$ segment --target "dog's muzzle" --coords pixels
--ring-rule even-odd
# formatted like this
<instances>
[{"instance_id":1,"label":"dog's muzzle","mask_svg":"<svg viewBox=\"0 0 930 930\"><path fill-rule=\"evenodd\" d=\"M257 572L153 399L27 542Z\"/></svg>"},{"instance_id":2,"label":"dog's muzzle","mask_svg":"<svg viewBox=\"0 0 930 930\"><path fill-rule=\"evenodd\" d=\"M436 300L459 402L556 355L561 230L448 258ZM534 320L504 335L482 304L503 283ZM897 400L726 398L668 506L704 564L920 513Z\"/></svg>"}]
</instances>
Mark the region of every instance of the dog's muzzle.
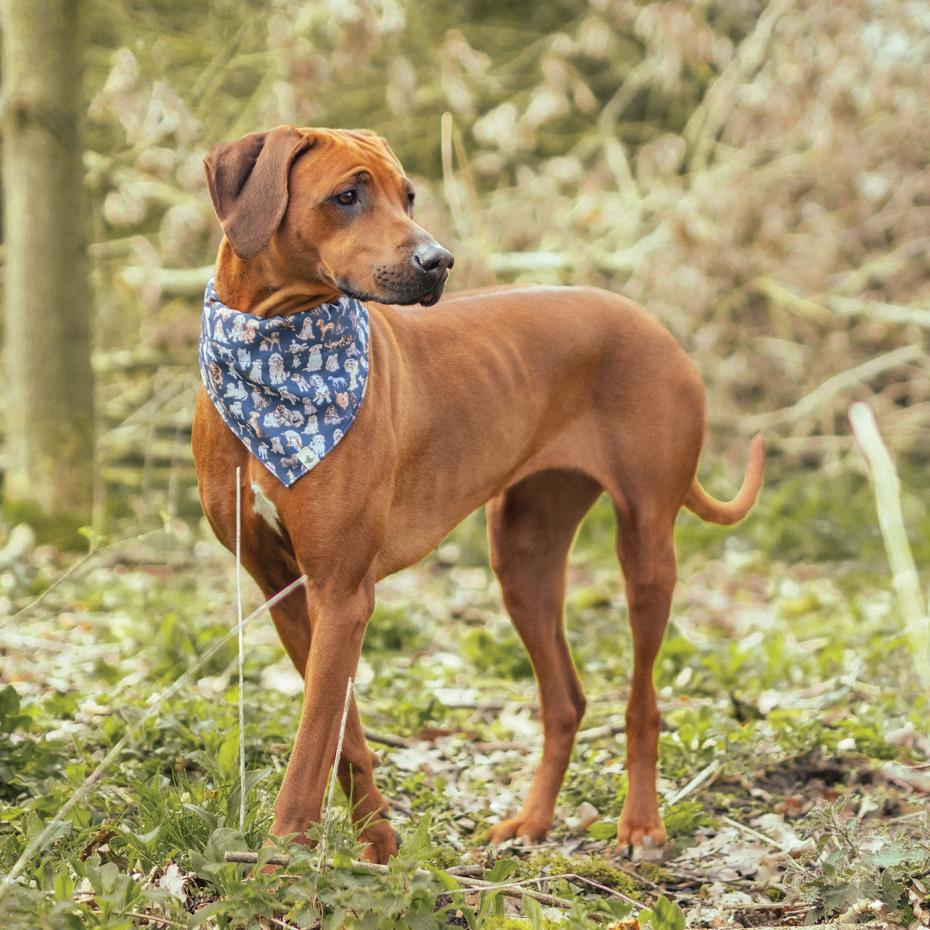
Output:
<instances>
[{"instance_id":1,"label":"dog's muzzle","mask_svg":"<svg viewBox=\"0 0 930 930\"><path fill-rule=\"evenodd\" d=\"M429 237L418 243L409 254L409 258L397 265L378 265L373 270L373 280L379 290L374 293L360 293L351 288L348 281L338 281L339 286L343 293L363 301L370 300L401 305L421 304L425 306L432 306L440 299L454 261L452 254Z\"/></svg>"},{"instance_id":2,"label":"dog's muzzle","mask_svg":"<svg viewBox=\"0 0 930 930\"><path fill-rule=\"evenodd\" d=\"M430 238L420 242L412 253L411 262L416 270L418 281L423 287L418 301L423 306L433 306L441 297L448 277L448 273L454 264L454 255Z\"/></svg>"}]
</instances>

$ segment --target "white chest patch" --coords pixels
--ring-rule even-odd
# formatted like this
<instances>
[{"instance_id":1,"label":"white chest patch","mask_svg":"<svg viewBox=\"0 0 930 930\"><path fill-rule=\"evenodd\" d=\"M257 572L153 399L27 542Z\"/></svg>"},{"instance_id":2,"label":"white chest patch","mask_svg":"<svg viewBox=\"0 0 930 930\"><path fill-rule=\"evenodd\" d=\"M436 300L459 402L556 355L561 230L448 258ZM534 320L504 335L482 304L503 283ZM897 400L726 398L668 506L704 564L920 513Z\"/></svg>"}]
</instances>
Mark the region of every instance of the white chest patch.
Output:
<instances>
[{"instance_id":1,"label":"white chest patch","mask_svg":"<svg viewBox=\"0 0 930 930\"><path fill-rule=\"evenodd\" d=\"M251 487L253 494L253 512L260 517L277 533L283 536L279 515L274 504L265 494L258 483L253 481Z\"/></svg>"}]
</instances>

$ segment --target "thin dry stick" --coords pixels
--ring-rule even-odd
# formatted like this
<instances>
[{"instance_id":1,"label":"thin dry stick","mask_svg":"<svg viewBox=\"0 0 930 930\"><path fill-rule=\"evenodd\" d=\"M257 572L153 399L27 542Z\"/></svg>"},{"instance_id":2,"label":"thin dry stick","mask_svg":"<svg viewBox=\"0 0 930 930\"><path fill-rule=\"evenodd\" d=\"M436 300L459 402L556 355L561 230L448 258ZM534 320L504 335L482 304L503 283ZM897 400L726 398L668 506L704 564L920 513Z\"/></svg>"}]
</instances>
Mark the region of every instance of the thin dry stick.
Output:
<instances>
[{"instance_id":1,"label":"thin dry stick","mask_svg":"<svg viewBox=\"0 0 930 930\"><path fill-rule=\"evenodd\" d=\"M580 878L573 873L545 876L513 883L494 884L477 879L455 874L455 870L448 870L447 874L450 874L463 884L463 888L441 891L442 895L466 893L484 893L500 889L507 896L520 898L526 895L548 906L570 909L575 902L526 888L526 884L545 882L563 879ZM258 858L257 853L245 851L225 852L224 861L246 864L257 864ZM353 860L352 867L383 875L388 874L389 870L388 866ZM274 856L264 861L268 865L287 866L290 861L284 856ZM432 877L434 873L424 869L417 869L415 875L423 877ZM640 909L643 905L636 904ZM616 896L621 893L613 892Z\"/></svg>"},{"instance_id":2,"label":"thin dry stick","mask_svg":"<svg viewBox=\"0 0 930 930\"><path fill-rule=\"evenodd\" d=\"M778 910L787 911L808 911L813 909L817 905L800 902L770 902L765 902L739 903L738 902L728 903L714 902L712 907L717 910L745 911L760 910L765 911L770 910L774 911Z\"/></svg>"},{"instance_id":3,"label":"thin dry stick","mask_svg":"<svg viewBox=\"0 0 930 930\"><path fill-rule=\"evenodd\" d=\"M883 440L871 407L864 403L856 403L850 408L849 417L855 437L869 466L873 482L880 527L892 572L892 581L911 641L918 676L925 685L930 684L930 608L925 606L918 575L908 541L900 500L900 482L891 456Z\"/></svg>"},{"instance_id":4,"label":"thin dry stick","mask_svg":"<svg viewBox=\"0 0 930 930\"><path fill-rule=\"evenodd\" d=\"M162 916L134 911L118 911L115 915L131 917L171 927L178 927L185 930L190 924L175 921Z\"/></svg>"},{"instance_id":5,"label":"thin dry stick","mask_svg":"<svg viewBox=\"0 0 930 930\"><path fill-rule=\"evenodd\" d=\"M131 738L158 710L163 703L179 691L235 634L236 630L231 630L205 651L202 656L156 698L144 715L131 725L53 818L48 823L43 830L29 841L20 856L0 884L0 901L30 858L42 849L62 823L65 816L79 803L83 801L107 769L120 754ZM255 610L242 622L245 627L308 581L306 575L302 575Z\"/></svg>"},{"instance_id":6,"label":"thin dry stick","mask_svg":"<svg viewBox=\"0 0 930 930\"><path fill-rule=\"evenodd\" d=\"M696 175L707 167L717 139L734 107L736 89L763 65L771 38L778 22L793 4L793 0L772 0L758 18L754 30L740 45L730 62L709 88L700 104L691 115L682 135L692 148L690 163L691 172Z\"/></svg>"},{"instance_id":7,"label":"thin dry stick","mask_svg":"<svg viewBox=\"0 0 930 930\"><path fill-rule=\"evenodd\" d=\"M0 628L17 619L43 602L50 593L87 563L90 559L107 551L127 543L140 541L156 534L161 534L166 532L165 526L138 535L117 540L97 548L92 542L89 551L67 569L34 599L12 614L4 618L0 618Z\"/></svg>"},{"instance_id":8,"label":"thin dry stick","mask_svg":"<svg viewBox=\"0 0 930 930\"><path fill-rule=\"evenodd\" d=\"M239 811L239 825L240 833L244 833L246 804L245 750L244 715L244 653L243 618L241 584L241 467L237 465L236 472L236 577L237 619L238 643L238 702L239 746L240 800Z\"/></svg>"},{"instance_id":9,"label":"thin dry stick","mask_svg":"<svg viewBox=\"0 0 930 930\"><path fill-rule=\"evenodd\" d=\"M327 825L334 801L335 789L338 768L341 758L345 731L349 707L351 701L353 689L353 678L350 676L347 682L346 692L335 757L329 779L322 820L322 837L320 845L320 851L319 868L322 869L326 862L327 832Z\"/></svg>"},{"instance_id":10,"label":"thin dry stick","mask_svg":"<svg viewBox=\"0 0 930 930\"><path fill-rule=\"evenodd\" d=\"M559 876L553 876L553 878L563 878L567 880L590 886L622 900L639 911L644 910L644 905L632 898L617 890L589 878L573 873L566 873Z\"/></svg>"},{"instance_id":11,"label":"thin dry stick","mask_svg":"<svg viewBox=\"0 0 930 930\"><path fill-rule=\"evenodd\" d=\"M393 735L371 730L366 728L364 732L367 741L396 748L408 748L416 744L418 741L414 739L395 736Z\"/></svg>"},{"instance_id":12,"label":"thin dry stick","mask_svg":"<svg viewBox=\"0 0 930 930\"><path fill-rule=\"evenodd\" d=\"M702 786L711 779L719 772L721 765L720 760L712 760L712 762L700 772L696 775L684 786L670 797L667 802L670 805L674 805Z\"/></svg>"},{"instance_id":13,"label":"thin dry stick","mask_svg":"<svg viewBox=\"0 0 930 930\"><path fill-rule=\"evenodd\" d=\"M920 345L912 344L885 353L831 377L792 406L746 418L746 425L754 430L796 421L814 412L843 391L890 369L913 361L924 355Z\"/></svg>"},{"instance_id":14,"label":"thin dry stick","mask_svg":"<svg viewBox=\"0 0 930 930\"><path fill-rule=\"evenodd\" d=\"M809 873L808 869L794 859L786 846L773 838L747 825L741 823L732 818L726 816L721 818L722 822L739 830L777 849L785 855L787 864L794 869L805 873Z\"/></svg>"},{"instance_id":15,"label":"thin dry stick","mask_svg":"<svg viewBox=\"0 0 930 930\"><path fill-rule=\"evenodd\" d=\"M457 234L462 240L469 239L468 230L464 224L464 220L467 214L454 174L453 163L453 116L447 111L442 114L441 121L441 160L444 195L450 210L450 215Z\"/></svg>"},{"instance_id":16,"label":"thin dry stick","mask_svg":"<svg viewBox=\"0 0 930 930\"><path fill-rule=\"evenodd\" d=\"M622 734L625 730L625 724L608 724L579 731L576 737L576 742L587 742Z\"/></svg>"},{"instance_id":17,"label":"thin dry stick","mask_svg":"<svg viewBox=\"0 0 930 930\"><path fill-rule=\"evenodd\" d=\"M573 873L561 873L552 875L545 875L517 881L493 884L476 879L459 879L464 883L462 888L441 892L450 895L455 894L484 893L500 891L506 896L515 897L527 896L550 906L569 908L574 905L571 901L541 892L532 890L529 886L558 880L575 881L584 884L590 885L621 899L639 910L643 910L643 905L615 890L596 882Z\"/></svg>"},{"instance_id":18,"label":"thin dry stick","mask_svg":"<svg viewBox=\"0 0 930 930\"><path fill-rule=\"evenodd\" d=\"M224 854L224 862L254 865L258 863L258 853L245 849L244 851L229 851ZM442 871L451 876L458 878L462 877L473 878L475 874L479 873L485 870L484 866L475 864L471 865L454 866ZM290 864L289 858L282 855L272 855L264 860L264 864L274 866L285 867ZM358 860L353 860L353 866L365 869L369 868L382 869L386 874L387 866L375 866L370 862ZM430 874L424 870L421 870L423 875Z\"/></svg>"}]
</instances>

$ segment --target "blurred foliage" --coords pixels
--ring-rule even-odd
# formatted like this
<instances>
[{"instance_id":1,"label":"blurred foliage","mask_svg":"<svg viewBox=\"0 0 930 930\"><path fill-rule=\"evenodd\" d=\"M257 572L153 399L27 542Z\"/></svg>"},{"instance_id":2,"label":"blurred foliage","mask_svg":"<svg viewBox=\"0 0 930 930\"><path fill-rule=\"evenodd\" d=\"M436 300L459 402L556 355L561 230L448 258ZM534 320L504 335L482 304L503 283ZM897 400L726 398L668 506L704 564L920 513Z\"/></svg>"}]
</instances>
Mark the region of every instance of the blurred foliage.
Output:
<instances>
[{"instance_id":1,"label":"blurred foliage","mask_svg":"<svg viewBox=\"0 0 930 930\"><path fill-rule=\"evenodd\" d=\"M830 6L808 0L637 3L590 0L426 5L395 0L167 2L102 0L92 6L88 74L88 177L97 204L94 252L101 349L150 346L162 352L189 345L198 329L197 294L217 244L218 230L203 186L201 159L210 144L282 122L374 128L386 136L420 186L419 219L458 254L453 287L512 281L601 284L641 302L666 322L695 359L708 384L710 425L737 460L743 443L726 440L764 427L779 463L824 466L833 475L850 450L844 412L853 398L871 398L892 447L925 458L930 450L928 332L930 209L926 182L930 97L922 68L930 53L926 6L916 0L887 4L859 0Z\"/></svg>"}]
</instances>

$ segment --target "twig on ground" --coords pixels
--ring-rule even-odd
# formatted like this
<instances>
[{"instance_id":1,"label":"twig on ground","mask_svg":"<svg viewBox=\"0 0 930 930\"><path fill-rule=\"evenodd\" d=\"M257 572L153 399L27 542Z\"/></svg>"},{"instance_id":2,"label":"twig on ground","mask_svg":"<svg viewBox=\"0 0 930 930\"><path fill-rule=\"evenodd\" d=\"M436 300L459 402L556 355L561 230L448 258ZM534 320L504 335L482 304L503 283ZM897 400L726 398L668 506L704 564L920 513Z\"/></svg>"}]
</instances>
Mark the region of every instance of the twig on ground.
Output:
<instances>
[{"instance_id":1,"label":"twig on ground","mask_svg":"<svg viewBox=\"0 0 930 930\"><path fill-rule=\"evenodd\" d=\"M763 902L741 903L719 903L715 902L710 905L713 909L739 911L743 910L752 911L776 910L787 911L808 911L813 909L815 905L802 902Z\"/></svg>"},{"instance_id":2,"label":"twig on ground","mask_svg":"<svg viewBox=\"0 0 930 930\"><path fill-rule=\"evenodd\" d=\"M674 805L713 779L719 772L721 767L721 763L715 759L685 785L671 796L666 802L670 805Z\"/></svg>"},{"instance_id":3,"label":"twig on ground","mask_svg":"<svg viewBox=\"0 0 930 930\"><path fill-rule=\"evenodd\" d=\"M626 731L624 724L608 724L579 731L576 736L576 742L588 742L617 735Z\"/></svg>"},{"instance_id":4,"label":"twig on ground","mask_svg":"<svg viewBox=\"0 0 930 930\"><path fill-rule=\"evenodd\" d=\"M877 774L886 780L902 786L921 794L930 794L930 776L927 772L912 768L892 762L886 762L876 770Z\"/></svg>"},{"instance_id":5,"label":"twig on ground","mask_svg":"<svg viewBox=\"0 0 930 930\"><path fill-rule=\"evenodd\" d=\"M594 880L574 873L566 873L561 875L549 876L550 879L560 878L594 887L614 897L617 897L633 907L638 911L643 909L643 905L619 891L613 889Z\"/></svg>"},{"instance_id":6,"label":"twig on ground","mask_svg":"<svg viewBox=\"0 0 930 930\"><path fill-rule=\"evenodd\" d=\"M642 905L617 891L573 873L566 873L544 876L507 883L491 883L467 876L453 869L443 871L459 880L463 887L457 889L442 891L441 895L476 893L486 893L498 890L510 897L518 897L528 896L547 906L569 909L574 906L574 902L528 888L529 885L558 880L572 880L593 886L625 901L638 909L642 909ZM255 865L258 861L258 854L248 851L232 851L225 854L225 862ZM351 866L381 875L388 874L388 866L354 860ZM289 863L288 858L281 856L273 856L266 860L266 864L286 867ZM417 869L415 875L423 877L430 877L435 873L424 869Z\"/></svg>"},{"instance_id":7,"label":"twig on ground","mask_svg":"<svg viewBox=\"0 0 930 930\"><path fill-rule=\"evenodd\" d=\"M243 851L226 851L224 858L226 862L241 864L254 865L258 863L258 854L248 850ZM465 865L452 867L443 871L454 877L472 877L478 872L484 871L484 866L478 865ZM274 855L266 859L266 864L281 867L288 866L290 861L286 856ZM371 868L375 871L386 873L387 867L381 866L375 867L373 863L356 860L352 863L363 868ZM421 870L423 874L427 874L425 870Z\"/></svg>"},{"instance_id":8,"label":"twig on ground","mask_svg":"<svg viewBox=\"0 0 930 930\"><path fill-rule=\"evenodd\" d=\"M476 700L472 701L468 700L450 700L441 702L445 708L484 711L501 711L508 707L508 702L503 700L490 700L484 701ZM530 703L525 705L528 710L533 711L538 710L538 704Z\"/></svg>"},{"instance_id":9,"label":"twig on ground","mask_svg":"<svg viewBox=\"0 0 930 930\"><path fill-rule=\"evenodd\" d=\"M793 869L809 874L809 870L804 866L796 861L788 848L771 837L747 825L743 824L728 816L723 816L720 821L771 846L784 854L786 863Z\"/></svg>"},{"instance_id":10,"label":"twig on ground","mask_svg":"<svg viewBox=\"0 0 930 930\"><path fill-rule=\"evenodd\" d=\"M367 729L364 732L367 741L396 748L408 748L419 741L409 738L405 738L379 732Z\"/></svg>"},{"instance_id":11,"label":"twig on ground","mask_svg":"<svg viewBox=\"0 0 930 930\"><path fill-rule=\"evenodd\" d=\"M156 923L166 926L184 928L188 928L189 924L179 922L157 915L135 911L116 912L118 916L124 916Z\"/></svg>"},{"instance_id":12,"label":"twig on ground","mask_svg":"<svg viewBox=\"0 0 930 930\"><path fill-rule=\"evenodd\" d=\"M569 872L564 874L548 875L512 882L498 883L491 883L471 878L459 878L464 883L462 888L443 892L443 894L465 894L473 892L482 893L501 891L505 896L520 898L527 896L533 898L543 905L568 909L574 906L574 902L541 892L533 890L527 886L563 879L579 878Z\"/></svg>"},{"instance_id":13,"label":"twig on ground","mask_svg":"<svg viewBox=\"0 0 930 930\"><path fill-rule=\"evenodd\" d=\"M258 854L250 851L227 851L224 856L224 861L228 863L245 864L255 865L258 861ZM289 863L289 859L283 856L276 855L268 858L264 863L268 865L279 866L287 866Z\"/></svg>"}]
</instances>

